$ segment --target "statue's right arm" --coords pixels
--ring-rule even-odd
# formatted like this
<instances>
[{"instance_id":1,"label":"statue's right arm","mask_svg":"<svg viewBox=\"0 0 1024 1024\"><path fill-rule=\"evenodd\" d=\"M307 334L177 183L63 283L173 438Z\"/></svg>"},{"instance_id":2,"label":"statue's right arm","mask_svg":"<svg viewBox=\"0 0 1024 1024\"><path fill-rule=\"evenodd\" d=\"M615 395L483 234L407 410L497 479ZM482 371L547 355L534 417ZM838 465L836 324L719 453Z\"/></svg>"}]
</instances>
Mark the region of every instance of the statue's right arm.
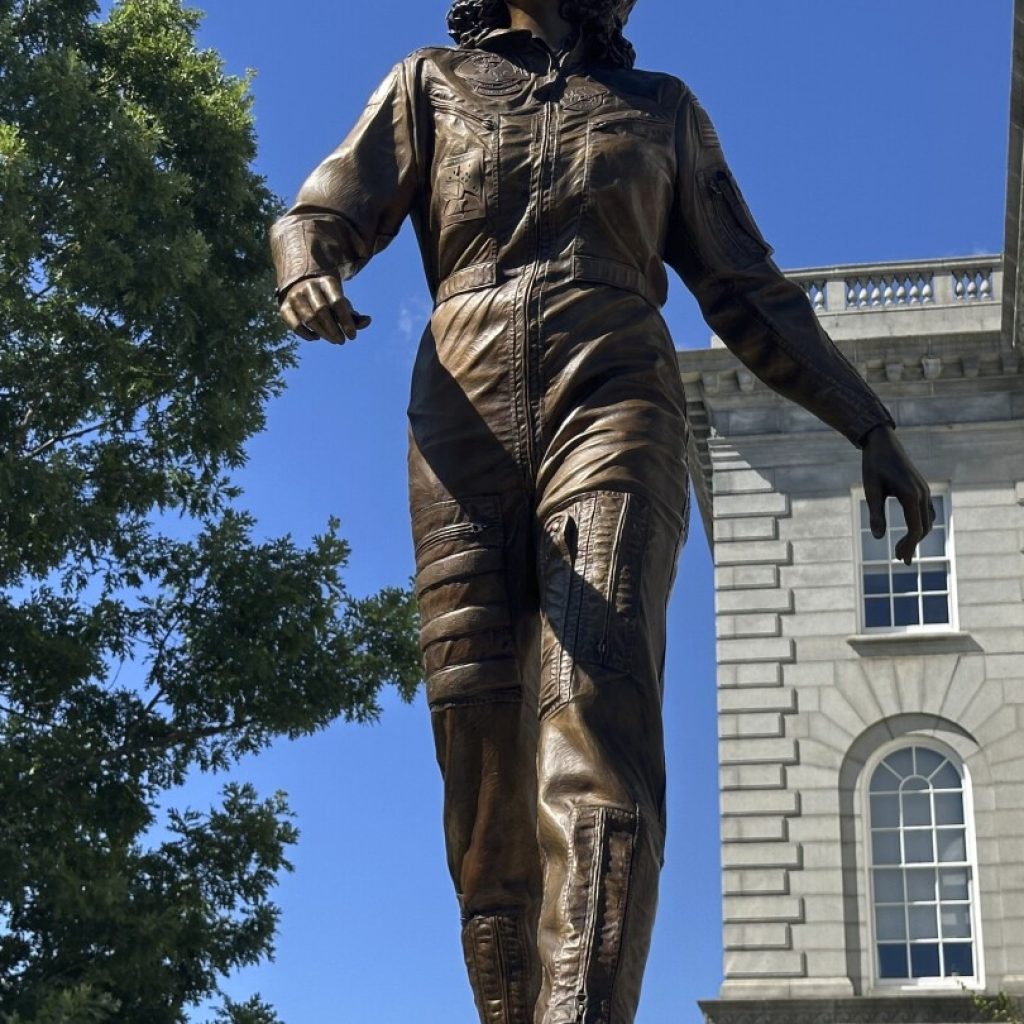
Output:
<instances>
[{"instance_id":1,"label":"statue's right arm","mask_svg":"<svg viewBox=\"0 0 1024 1024\"><path fill-rule=\"evenodd\" d=\"M409 61L397 64L374 93L353 129L339 147L318 165L299 190L294 204L271 228L271 245L277 278L277 293L282 315L291 328L307 339L322 337L337 343L354 337L357 329L368 325L369 318L356 315L342 292L341 282L353 276L395 237L411 208L418 189L419 174Z\"/></svg>"}]
</instances>

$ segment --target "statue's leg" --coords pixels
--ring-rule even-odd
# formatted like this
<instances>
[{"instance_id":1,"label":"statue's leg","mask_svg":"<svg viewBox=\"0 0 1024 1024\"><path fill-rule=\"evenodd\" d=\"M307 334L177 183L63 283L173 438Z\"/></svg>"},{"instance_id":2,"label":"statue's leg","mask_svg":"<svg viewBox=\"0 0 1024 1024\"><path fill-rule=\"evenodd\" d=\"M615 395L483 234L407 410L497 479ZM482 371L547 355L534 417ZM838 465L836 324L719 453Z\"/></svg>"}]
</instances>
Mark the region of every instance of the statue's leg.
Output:
<instances>
[{"instance_id":1,"label":"statue's leg","mask_svg":"<svg viewBox=\"0 0 1024 1024\"><path fill-rule=\"evenodd\" d=\"M531 1024L540 981L536 949L536 921L539 912L541 877L536 831L536 697L538 654L536 583L534 573L532 514L514 487L502 493L460 493L457 498L442 485L413 444L411 451L413 528L417 559L417 586L427 690L438 761L444 781L444 824L448 864L460 904L464 955L482 1024Z\"/></svg>"},{"instance_id":2,"label":"statue's leg","mask_svg":"<svg viewBox=\"0 0 1024 1024\"><path fill-rule=\"evenodd\" d=\"M588 493L548 514L542 524L539 565L542 636L538 754L538 831L544 869L543 898L538 940L544 981L536 1010L536 1024L628 1024L634 1019L653 926L664 839L665 778L661 712L665 638L665 613L680 544L681 524L640 494L611 491Z\"/></svg>"}]
</instances>

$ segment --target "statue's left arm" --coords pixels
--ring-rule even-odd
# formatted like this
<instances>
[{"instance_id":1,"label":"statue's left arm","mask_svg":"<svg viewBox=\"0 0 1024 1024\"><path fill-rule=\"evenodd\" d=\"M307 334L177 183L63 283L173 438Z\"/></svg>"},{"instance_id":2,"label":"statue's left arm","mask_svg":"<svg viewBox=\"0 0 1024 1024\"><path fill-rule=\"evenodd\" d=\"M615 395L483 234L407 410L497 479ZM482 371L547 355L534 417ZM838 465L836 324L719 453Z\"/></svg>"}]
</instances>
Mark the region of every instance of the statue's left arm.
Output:
<instances>
[{"instance_id":1,"label":"statue's left arm","mask_svg":"<svg viewBox=\"0 0 1024 1024\"><path fill-rule=\"evenodd\" d=\"M676 121L677 185L665 256L698 300L706 321L744 365L769 387L798 404L841 433L863 452L863 481L876 537L884 530L884 501L889 494L897 497L904 510L909 533L897 544L897 556L909 564L918 543L927 533L934 518L928 486L896 438L895 423L888 409L824 331L802 287L784 276L771 258L772 251L758 228L728 166L713 125L693 93L684 88Z\"/></svg>"}]
</instances>

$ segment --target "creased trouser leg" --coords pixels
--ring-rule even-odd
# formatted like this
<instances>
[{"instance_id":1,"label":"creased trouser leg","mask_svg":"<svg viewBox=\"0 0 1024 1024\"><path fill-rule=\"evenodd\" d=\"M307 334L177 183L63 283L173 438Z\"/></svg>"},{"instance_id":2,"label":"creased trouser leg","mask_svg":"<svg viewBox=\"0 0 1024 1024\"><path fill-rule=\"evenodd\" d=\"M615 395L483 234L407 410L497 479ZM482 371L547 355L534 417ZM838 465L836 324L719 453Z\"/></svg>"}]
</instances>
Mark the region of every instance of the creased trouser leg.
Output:
<instances>
[{"instance_id":1,"label":"creased trouser leg","mask_svg":"<svg viewBox=\"0 0 1024 1024\"><path fill-rule=\"evenodd\" d=\"M665 782L661 714L666 601L674 574L681 529L638 494L599 492L584 496L547 519L540 560L543 631L538 752L538 832L544 867L543 899L538 939L544 979L535 1015L536 1024L628 1024L634 1019L654 921L659 870L663 859Z\"/></svg>"},{"instance_id":2,"label":"creased trouser leg","mask_svg":"<svg viewBox=\"0 0 1024 1024\"><path fill-rule=\"evenodd\" d=\"M460 903L463 950L481 1024L531 1024L540 980L536 948L536 921L539 910L541 877L536 831L536 601L515 582L525 558L517 549L525 539L532 546L532 530L520 528L499 495L481 495L457 500L442 495L417 505L413 514L421 636L436 753L444 784L444 826L448 865Z\"/></svg>"}]
</instances>

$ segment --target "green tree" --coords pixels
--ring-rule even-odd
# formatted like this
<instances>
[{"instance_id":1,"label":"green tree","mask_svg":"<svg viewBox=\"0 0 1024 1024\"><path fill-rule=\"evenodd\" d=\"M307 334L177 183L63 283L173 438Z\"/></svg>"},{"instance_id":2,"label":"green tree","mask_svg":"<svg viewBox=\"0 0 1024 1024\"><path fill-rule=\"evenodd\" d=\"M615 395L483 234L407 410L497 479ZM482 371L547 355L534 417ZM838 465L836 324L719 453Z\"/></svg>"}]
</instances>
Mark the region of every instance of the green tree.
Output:
<instances>
[{"instance_id":1,"label":"green tree","mask_svg":"<svg viewBox=\"0 0 1024 1024\"><path fill-rule=\"evenodd\" d=\"M102 20L93 0L0 0L0 1019L8 1023L183 1022L189 1009L215 996L225 974L271 954L277 911L269 897L296 833L282 794L262 800L248 784L227 785L220 804L203 812L164 809L191 770L220 771L279 737L307 735L339 717L362 722L377 716L380 687L390 681L410 698L420 677L411 597L401 588L354 600L342 582L347 549L333 522L306 548L287 538L261 542L230 480L295 354L272 309L266 233L279 204L250 166L256 150L247 81L229 76L215 53L196 49L197 14L174 0L123 0ZM224 999L218 1021L267 1024L277 1017L257 999L240 1005Z\"/></svg>"}]
</instances>

